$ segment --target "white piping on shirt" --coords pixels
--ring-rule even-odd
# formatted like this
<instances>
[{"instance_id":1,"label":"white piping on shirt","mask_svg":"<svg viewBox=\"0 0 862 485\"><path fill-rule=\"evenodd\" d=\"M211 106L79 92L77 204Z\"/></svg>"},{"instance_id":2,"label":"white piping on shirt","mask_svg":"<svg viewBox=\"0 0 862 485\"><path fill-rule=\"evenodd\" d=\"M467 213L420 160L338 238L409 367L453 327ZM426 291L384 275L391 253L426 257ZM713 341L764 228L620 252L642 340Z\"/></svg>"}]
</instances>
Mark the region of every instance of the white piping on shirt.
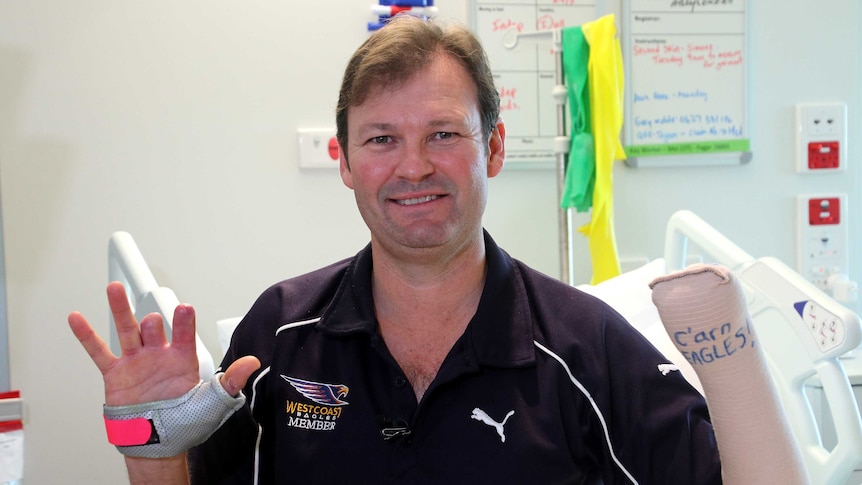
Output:
<instances>
[{"instance_id":1,"label":"white piping on shirt","mask_svg":"<svg viewBox=\"0 0 862 485\"><path fill-rule=\"evenodd\" d=\"M572 382L588 400L595 412L601 424L610 455L617 466L633 485L638 485L637 481L619 460L614 451L607 426L606 422L597 404L588 391L573 375L570 369L563 359L538 342L534 340L534 344L541 350L559 363L564 369Z\"/></svg>"},{"instance_id":2,"label":"white piping on shirt","mask_svg":"<svg viewBox=\"0 0 862 485\"><path fill-rule=\"evenodd\" d=\"M253 485L258 485L259 481L259 471L260 457L259 453L260 449L260 444L262 436L262 427L258 424L258 431L255 445L253 477ZM253 412L257 395L256 389L259 382L264 376L268 374L271 368L267 367L254 380L252 388L252 397L250 405L250 409L253 417Z\"/></svg>"},{"instance_id":3,"label":"white piping on shirt","mask_svg":"<svg viewBox=\"0 0 862 485\"><path fill-rule=\"evenodd\" d=\"M262 437L262 427L258 424L258 433L255 445L254 458L253 484L258 485L259 481L260 453L260 445ZM269 373L271 369L268 365L255 379L252 388L252 395L250 403L250 408L252 415L255 407L257 394L257 387L261 379ZM315 323L319 322L321 318L318 317L313 319L296 322L284 325L278 328L275 333L276 336L282 331L288 329Z\"/></svg>"},{"instance_id":4,"label":"white piping on shirt","mask_svg":"<svg viewBox=\"0 0 862 485\"><path fill-rule=\"evenodd\" d=\"M317 317L312 319L286 324L280 327L276 330L275 335L277 335L283 330L297 327L319 322L321 319L321 317Z\"/></svg>"}]
</instances>

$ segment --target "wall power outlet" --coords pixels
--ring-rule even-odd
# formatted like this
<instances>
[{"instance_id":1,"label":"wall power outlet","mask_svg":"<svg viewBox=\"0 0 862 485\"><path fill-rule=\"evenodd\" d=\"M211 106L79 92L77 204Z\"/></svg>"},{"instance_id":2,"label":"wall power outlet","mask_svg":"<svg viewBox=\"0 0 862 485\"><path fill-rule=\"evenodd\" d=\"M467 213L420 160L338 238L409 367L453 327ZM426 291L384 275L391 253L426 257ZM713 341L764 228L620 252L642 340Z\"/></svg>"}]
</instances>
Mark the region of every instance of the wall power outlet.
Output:
<instances>
[{"instance_id":1,"label":"wall power outlet","mask_svg":"<svg viewBox=\"0 0 862 485\"><path fill-rule=\"evenodd\" d=\"M829 277L833 275L847 275L849 270L847 200L846 194L808 194L797 196L798 249L798 272L822 290L829 292Z\"/></svg>"},{"instance_id":2,"label":"wall power outlet","mask_svg":"<svg viewBox=\"0 0 862 485\"><path fill-rule=\"evenodd\" d=\"M847 155L847 109L845 103L814 103L810 104L799 104L796 108L796 144L797 172L804 173L819 173L839 171L846 169Z\"/></svg>"}]
</instances>

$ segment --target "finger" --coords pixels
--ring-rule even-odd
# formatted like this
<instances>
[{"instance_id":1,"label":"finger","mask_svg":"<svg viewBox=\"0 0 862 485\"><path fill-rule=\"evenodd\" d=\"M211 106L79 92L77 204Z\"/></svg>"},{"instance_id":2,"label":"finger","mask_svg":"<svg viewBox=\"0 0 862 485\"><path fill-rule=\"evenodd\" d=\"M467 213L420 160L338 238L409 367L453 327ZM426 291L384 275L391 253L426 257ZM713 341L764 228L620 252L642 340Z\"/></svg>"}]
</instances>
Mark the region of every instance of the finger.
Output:
<instances>
[{"instance_id":1,"label":"finger","mask_svg":"<svg viewBox=\"0 0 862 485\"><path fill-rule=\"evenodd\" d=\"M186 304L180 304L175 308L172 326L172 346L176 347L181 350L186 350L195 351L196 345L196 317L194 308L190 305Z\"/></svg>"},{"instance_id":2,"label":"finger","mask_svg":"<svg viewBox=\"0 0 862 485\"><path fill-rule=\"evenodd\" d=\"M140 337L142 345L146 347L165 347L168 343L162 316L160 313L150 313L143 318L140 323Z\"/></svg>"},{"instance_id":3,"label":"finger","mask_svg":"<svg viewBox=\"0 0 862 485\"><path fill-rule=\"evenodd\" d=\"M78 312L73 312L68 317L68 322L71 329L88 354L101 372L105 372L111 367L117 359L112 353L108 346L102 338L98 336L83 315Z\"/></svg>"},{"instance_id":4,"label":"finger","mask_svg":"<svg viewBox=\"0 0 862 485\"><path fill-rule=\"evenodd\" d=\"M120 282L110 282L107 288L107 291L109 304L114 320L119 342L123 353L133 351L141 347L142 343L137 321L130 307L129 301L125 291L125 287Z\"/></svg>"},{"instance_id":5,"label":"finger","mask_svg":"<svg viewBox=\"0 0 862 485\"><path fill-rule=\"evenodd\" d=\"M250 356L244 356L232 363L225 372L220 381L225 391L232 396L235 396L242 390L251 374L256 370L260 368L261 363L256 357Z\"/></svg>"}]
</instances>

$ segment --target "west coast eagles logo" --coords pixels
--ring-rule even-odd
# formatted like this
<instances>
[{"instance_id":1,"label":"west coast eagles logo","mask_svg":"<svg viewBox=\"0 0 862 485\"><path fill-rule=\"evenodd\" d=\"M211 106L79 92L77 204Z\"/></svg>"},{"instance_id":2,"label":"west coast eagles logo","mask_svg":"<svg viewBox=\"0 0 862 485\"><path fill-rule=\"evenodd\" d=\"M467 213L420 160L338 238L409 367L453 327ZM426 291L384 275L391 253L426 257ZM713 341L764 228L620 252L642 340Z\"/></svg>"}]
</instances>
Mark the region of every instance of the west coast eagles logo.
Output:
<instances>
[{"instance_id":1,"label":"west coast eagles logo","mask_svg":"<svg viewBox=\"0 0 862 485\"><path fill-rule=\"evenodd\" d=\"M350 388L342 384L330 384L315 382L288 376L282 375L280 376L304 397L315 404L303 403L290 400L286 400L286 412L288 416L287 425L293 427L312 430L329 431L334 429L338 418L340 417L344 406L349 404L346 400Z\"/></svg>"}]
</instances>

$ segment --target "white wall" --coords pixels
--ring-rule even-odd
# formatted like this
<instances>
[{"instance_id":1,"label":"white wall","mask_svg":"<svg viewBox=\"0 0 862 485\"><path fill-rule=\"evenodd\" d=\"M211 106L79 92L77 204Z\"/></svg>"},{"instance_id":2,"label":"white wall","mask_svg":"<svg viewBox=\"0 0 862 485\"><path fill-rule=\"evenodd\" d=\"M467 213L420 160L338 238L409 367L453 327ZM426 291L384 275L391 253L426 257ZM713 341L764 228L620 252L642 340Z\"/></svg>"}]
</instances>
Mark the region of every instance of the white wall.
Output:
<instances>
[{"instance_id":1,"label":"white wall","mask_svg":"<svg viewBox=\"0 0 862 485\"><path fill-rule=\"evenodd\" d=\"M196 304L203 338L210 348L217 348L213 321L242 313L263 288L276 281L350 255L367 243L367 231L335 171L304 172L297 169L295 131L301 127L331 126L340 73L349 54L365 38L368 2L177 1L173 2L9 0L0 4L0 191L5 239L12 387L20 389L28 405L25 474L28 483L117 483L126 480L120 457L105 443L99 409L103 401L100 376L66 326L65 315L76 309L91 317L107 336L106 245L112 230L131 231L162 285L172 287L181 299ZM795 195L803 192L840 191L851 193L853 209L858 210L859 117L862 110L860 59L862 8L856 0L751 2L751 135L755 159L747 166L649 170L616 167L616 227L621 257L660 257L665 219L678 208L693 209L755 256L772 255L795 265ZM510 253L552 275L559 275L555 176L553 171L509 171L494 180L485 224ZM835 100L849 103L851 169L842 174L803 177L794 173L793 108L798 102ZM467 20L468 0L439 0L443 14ZM589 279L584 240L579 242L578 280ZM854 254L853 277L860 280L862 254Z\"/></svg>"}]
</instances>

